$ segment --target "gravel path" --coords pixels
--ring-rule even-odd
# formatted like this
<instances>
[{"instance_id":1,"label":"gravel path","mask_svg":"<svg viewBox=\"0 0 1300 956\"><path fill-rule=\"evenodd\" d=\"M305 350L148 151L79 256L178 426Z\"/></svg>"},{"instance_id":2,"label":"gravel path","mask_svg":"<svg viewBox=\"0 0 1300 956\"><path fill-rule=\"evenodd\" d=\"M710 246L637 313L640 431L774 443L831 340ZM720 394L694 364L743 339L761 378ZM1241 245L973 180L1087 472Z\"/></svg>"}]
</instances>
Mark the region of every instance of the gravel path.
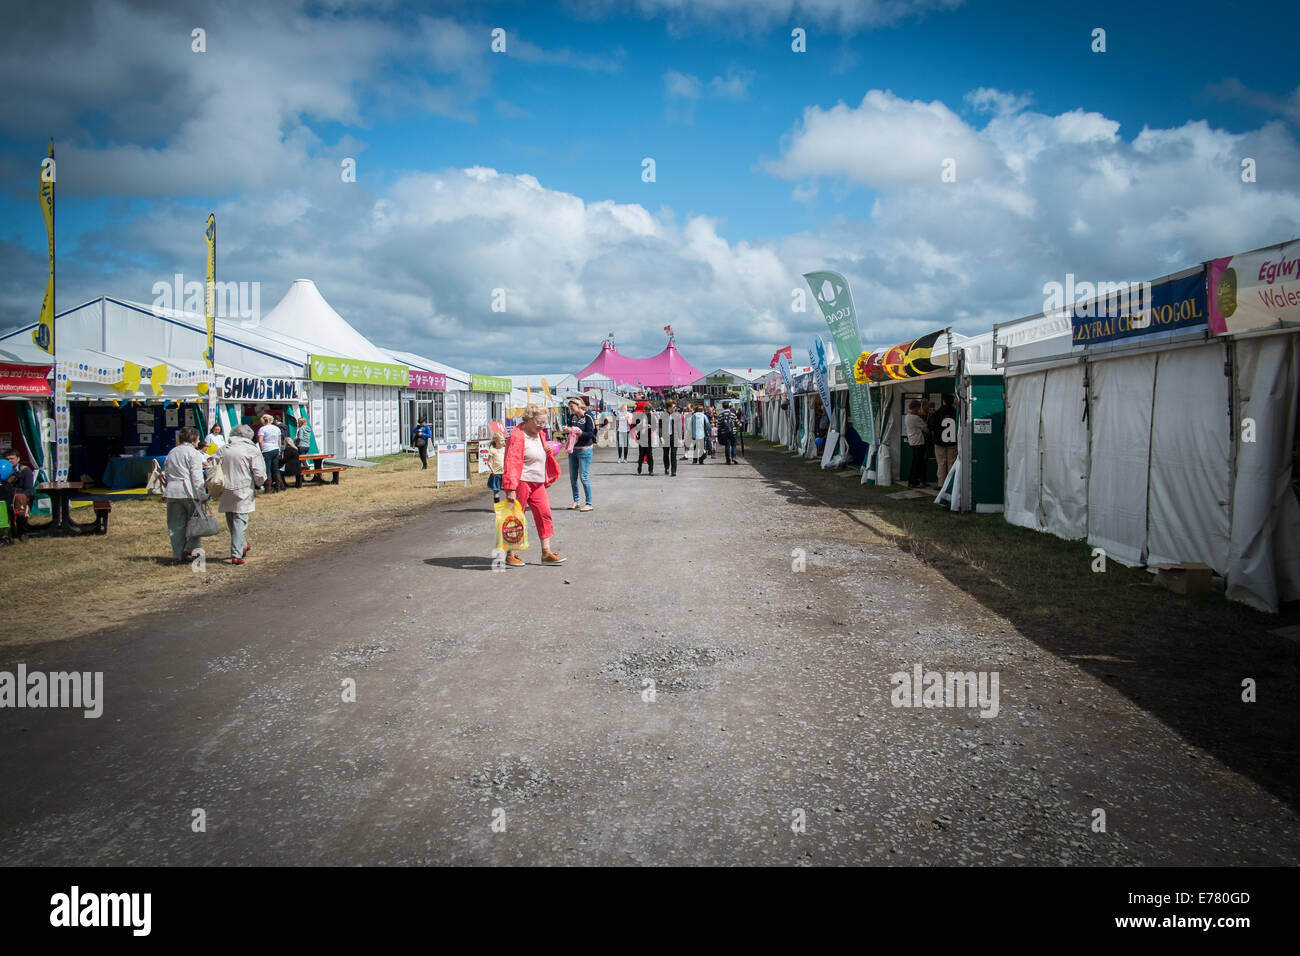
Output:
<instances>
[{"instance_id":1,"label":"gravel path","mask_svg":"<svg viewBox=\"0 0 1300 956\"><path fill-rule=\"evenodd\" d=\"M413 864L443 863L1074 864L1104 865L1293 864L1300 860L1297 817L1272 795L1187 743L1138 706L1070 662L1049 655L952 584L839 511L819 506L747 465L680 464L678 477L642 476L601 448L593 468L597 510L587 514L557 510L555 547L570 559L562 567L541 567L535 542L523 569L492 570L490 498L448 506L344 550L301 562L292 574L258 578L256 524L243 601L153 617L92 638L4 653L0 669L104 671L106 705L99 720L64 710L0 709L0 778L13 783L0 791L0 863ZM979 707L893 707L891 674L925 670L998 674L997 716L982 717ZM559 509L568 505L567 471L550 496ZM341 701L341 681L355 680L356 702ZM193 830L195 808L204 810L206 831Z\"/></svg>"}]
</instances>

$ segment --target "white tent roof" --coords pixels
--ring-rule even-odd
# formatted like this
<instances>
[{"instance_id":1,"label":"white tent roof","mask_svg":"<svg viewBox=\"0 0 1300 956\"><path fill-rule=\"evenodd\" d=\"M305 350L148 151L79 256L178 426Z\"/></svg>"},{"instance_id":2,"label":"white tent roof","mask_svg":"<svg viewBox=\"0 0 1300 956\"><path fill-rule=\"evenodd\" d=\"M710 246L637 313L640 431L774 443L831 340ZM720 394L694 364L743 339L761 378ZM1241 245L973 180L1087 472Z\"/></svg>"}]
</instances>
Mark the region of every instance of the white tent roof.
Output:
<instances>
[{"instance_id":1,"label":"white tent roof","mask_svg":"<svg viewBox=\"0 0 1300 956\"><path fill-rule=\"evenodd\" d=\"M322 353L366 361L390 362L389 355L374 345L336 312L324 299L311 279L295 279L279 303L261 319L257 326L260 331L281 334L319 347Z\"/></svg>"},{"instance_id":2,"label":"white tent roof","mask_svg":"<svg viewBox=\"0 0 1300 956\"><path fill-rule=\"evenodd\" d=\"M33 344L16 339L0 341L0 361L13 364L33 365L37 366L54 364L54 358L44 351L38 348Z\"/></svg>"},{"instance_id":3,"label":"white tent roof","mask_svg":"<svg viewBox=\"0 0 1300 956\"><path fill-rule=\"evenodd\" d=\"M416 369L446 375L449 385L453 382L467 390L472 381L471 373L422 356L414 353L390 349L383 349L392 360Z\"/></svg>"}]
</instances>

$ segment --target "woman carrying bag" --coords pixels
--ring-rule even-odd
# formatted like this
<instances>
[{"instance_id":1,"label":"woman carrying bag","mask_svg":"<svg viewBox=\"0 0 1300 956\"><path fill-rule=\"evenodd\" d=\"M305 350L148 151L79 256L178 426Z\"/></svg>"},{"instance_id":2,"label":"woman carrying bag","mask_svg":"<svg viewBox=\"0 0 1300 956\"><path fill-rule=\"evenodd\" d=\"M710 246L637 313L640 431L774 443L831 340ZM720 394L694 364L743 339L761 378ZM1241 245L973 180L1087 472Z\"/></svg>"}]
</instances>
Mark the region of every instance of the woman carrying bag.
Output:
<instances>
[{"instance_id":1,"label":"woman carrying bag","mask_svg":"<svg viewBox=\"0 0 1300 956\"><path fill-rule=\"evenodd\" d=\"M264 484L268 477L263 456L253 442L253 431L248 425L241 425L232 429L230 440L220 453L220 463L225 479L225 487L219 499L219 511L225 514L231 540L231 564L242 565L251 548L246 539L250 513L255 510L254 487Z\"/></svg>"},{"instance_id":2,"label":"woman carrying bag","mask_svg":"<svg viewBox=\"0 0 1300 956\"><path fill-rule=\"evenodd\" d=\"M502 487L509 501L517 501L532 511L537 533L543 548L542 565L562 564L566 559L550 549L553 532L552 514L546 489L557 480L560 474L560 467L543 440L542 432L546 422L546 410L540 405L529 405L520 424L512 430L507 440ZM525 561L516 553L507 549L505 562L508 567L522 566Z\"/></svg>"},{"instance_id":3,"label":"woman carrying bag","mask_svg":"<svg viewBox=\"0 0 1300 956\"><path fill-rule=\"evenodd\" d=\"M177 431L177 444L166 457L163 472L164 489L163 496L166 502L166 518L173 559L177 564L189 561L193 551L199 544L199 538L190 533L189 523L199 512L200 504L208 499L204 485L204 463L207 457L198 449L199 433L197 428L186 426Z\"/></svg>"}]
</instances>

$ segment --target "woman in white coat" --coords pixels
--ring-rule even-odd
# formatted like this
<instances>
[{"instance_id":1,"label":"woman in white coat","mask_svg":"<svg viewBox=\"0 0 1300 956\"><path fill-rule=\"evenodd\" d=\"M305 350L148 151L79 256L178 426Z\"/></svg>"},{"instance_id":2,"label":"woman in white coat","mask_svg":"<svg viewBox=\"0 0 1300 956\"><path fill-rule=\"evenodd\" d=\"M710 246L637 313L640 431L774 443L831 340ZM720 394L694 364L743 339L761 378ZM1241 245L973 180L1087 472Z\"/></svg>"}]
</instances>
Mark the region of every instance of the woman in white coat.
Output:
<instances>
[{"instance_id":1,"label":"woman in white coat","mask_svg":"<svg viewBox=\"0 0 1300 956\"><path fill-rule=\"evenodd\" d=\"M177 444L166 457L164 468L165 485L163 495L166 502L167 524L174 562L181 563L190 560L192 551L200 545L199 538L189 538L187 528L189 520L198 512L199 504L207 499L204 483L203 467L206 456L196 448L199 436L196 428L185 426L177 431Z\"/></svg>"},{"instance_id":2,"label":"woman in white coat","mask_svg":"<svg viewBox=\"0 0 1300 956\"><path fill-rule=\"evenodd\" d=\"M228 443L220 450L220 462L225 478L225 488L219 500L219 512L224 513L231 539L231 560L233 565L242 565L251 547L246 541L250 513L255 510L254 488L262 486L267 478L264 456L253 442L253 430L245 424L233 428Z\"/></svg>"}]
</instances>

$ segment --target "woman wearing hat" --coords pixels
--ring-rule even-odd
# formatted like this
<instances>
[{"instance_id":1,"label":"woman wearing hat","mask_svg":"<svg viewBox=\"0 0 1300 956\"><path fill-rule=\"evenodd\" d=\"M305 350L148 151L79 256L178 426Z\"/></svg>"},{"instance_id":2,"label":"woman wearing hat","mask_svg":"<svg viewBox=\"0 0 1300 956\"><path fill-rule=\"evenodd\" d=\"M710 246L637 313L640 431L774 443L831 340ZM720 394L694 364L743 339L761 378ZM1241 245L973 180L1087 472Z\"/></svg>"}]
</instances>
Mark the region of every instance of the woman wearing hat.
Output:
<instances>
[{"instance_id":1,"label":"woman wearing hat","mask_svg":"<svg viewBox=\"0 0 1300 956\"><path fill-rule=\"evenodd\" d=\"M580 398L571 398L567 405L568 413L567 434L574 437L569 453L569 466L573 503L568 510L593 511L593 501L589 473L594 450L596 427L594 417L587 410L585 403ZM585 496L585 504L580 507L579 496L579 476Z\"/></svg>"}]
</instances>

